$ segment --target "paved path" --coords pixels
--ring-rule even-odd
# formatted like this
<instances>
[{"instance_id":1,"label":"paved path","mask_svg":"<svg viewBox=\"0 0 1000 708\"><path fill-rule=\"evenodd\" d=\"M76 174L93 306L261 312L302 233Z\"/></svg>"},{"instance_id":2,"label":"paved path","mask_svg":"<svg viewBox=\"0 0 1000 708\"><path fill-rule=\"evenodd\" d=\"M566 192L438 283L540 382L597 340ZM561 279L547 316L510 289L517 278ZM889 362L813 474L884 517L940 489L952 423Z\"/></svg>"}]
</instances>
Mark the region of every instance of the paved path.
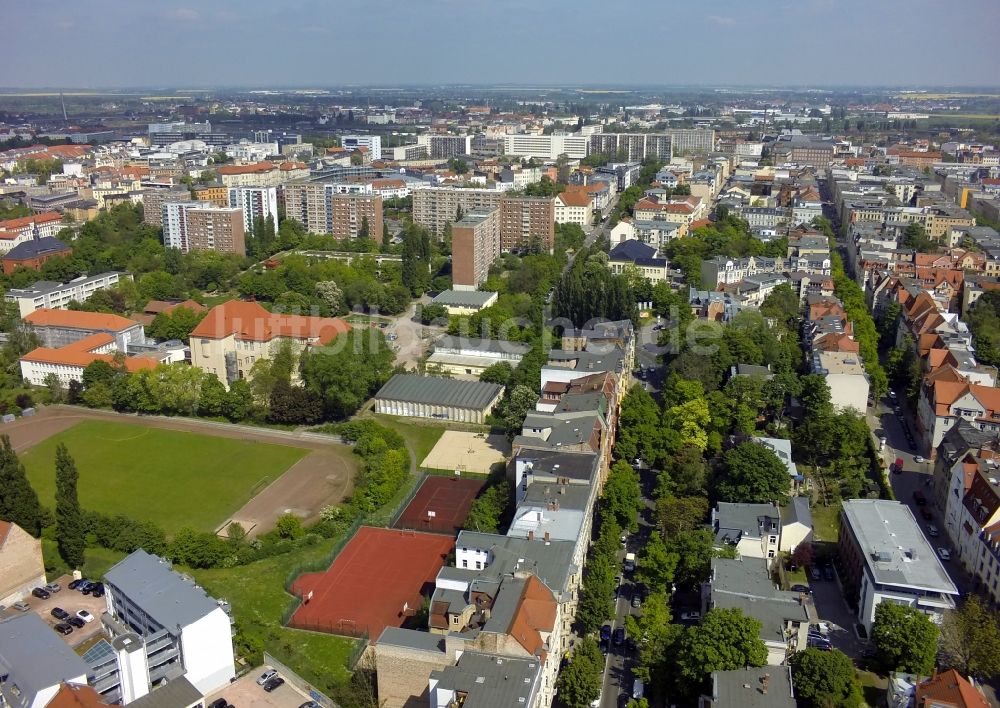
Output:
<instances>
[{"instance_id":1,"label":"paved path","mask_svg":"<svg viewBox=\"0 0 1000 708\"><path fill-rule=\"evenodd\" d=\"M265 488L233 515L232 519L237 520L254 535L273 529L275 519L283 513L294 513L306 523L316 520L323 507L341 502L351 491L355 467L348 447L334 437L305 431L288 431L194 419L157 416L142 416L70 406L56 405L41 409L37 415L15 421L0 428L0 434L8 435L15 450L22 451L84 420L105 420L140 426L245 440L288 445L311 451Z\"/></svg>"}]
</instances>

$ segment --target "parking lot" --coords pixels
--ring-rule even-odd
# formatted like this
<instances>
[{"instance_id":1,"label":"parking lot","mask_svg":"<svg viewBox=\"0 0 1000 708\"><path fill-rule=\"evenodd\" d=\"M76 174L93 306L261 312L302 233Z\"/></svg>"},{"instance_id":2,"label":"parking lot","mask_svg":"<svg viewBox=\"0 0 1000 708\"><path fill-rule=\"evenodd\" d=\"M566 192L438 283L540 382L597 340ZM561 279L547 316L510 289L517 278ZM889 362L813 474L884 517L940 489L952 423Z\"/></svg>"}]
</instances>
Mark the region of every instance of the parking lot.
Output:
<instances>
[{"instance_id":1,"label":"parking lot","mask_svg":"<svg viewBox=\"0 0 1000 708\"><path fill-rule=\"evenodd\" d=\"M236 708L297 708L312 698L296 689L286 678L286 683L269 693L256 683L256 679L265 671L267 667L260 667L241 677L223 689L207 696L204 701L205 705L209 705L218 698L225 698L228 703Z\"/></svg>"},{"instance_id":2,"label":"parking lot","mask_svg":"<svg viewBox=\"0 0 1000 708\"><path fill-rule=\"evenodd\" d=\"M95 598L67 588L67 584L73 579L67 575L54 580L62 587L60 591L51 595L50 599L42 600L30 595L23 599L30 607L30 612L35 612L51 627L61 622L51 615L51 609L58 607L74 616L79 610L87 610L95 619L81 628L73 628L73 632L63 637L72 648L81 644L100 632L101 628L100 616L107 610L106 597ZM9 606L2 614L4 618L17 616L22 613Z\"/></svg>"}]
</instances>

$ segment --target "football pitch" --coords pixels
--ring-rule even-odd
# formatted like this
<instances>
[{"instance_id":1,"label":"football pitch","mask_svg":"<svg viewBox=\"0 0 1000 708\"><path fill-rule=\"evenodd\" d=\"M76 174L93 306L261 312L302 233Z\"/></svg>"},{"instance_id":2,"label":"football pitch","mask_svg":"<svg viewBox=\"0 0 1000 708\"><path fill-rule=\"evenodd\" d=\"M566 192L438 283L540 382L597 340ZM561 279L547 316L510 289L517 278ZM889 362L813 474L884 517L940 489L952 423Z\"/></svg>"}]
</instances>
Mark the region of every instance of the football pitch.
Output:
<instances>
[{"instance_id":1,"label":"football pitch","mask_svg":"<svg viewBox=\"0 0 1000 708\"><path fill-rule=\"evenodd\" d=\"M140 520L151 520L170 534L186 526L205 531L214 531L247 502L306 455L310 450L290 446L170 430L118 422L91 420L81 422L38 443L20 455L30 481L43 503L54 509L55 477L54 465L56 444L65 443L79 470L78 494L82 508L110 515L121 514Z\"/></svg>"}]
</instances>

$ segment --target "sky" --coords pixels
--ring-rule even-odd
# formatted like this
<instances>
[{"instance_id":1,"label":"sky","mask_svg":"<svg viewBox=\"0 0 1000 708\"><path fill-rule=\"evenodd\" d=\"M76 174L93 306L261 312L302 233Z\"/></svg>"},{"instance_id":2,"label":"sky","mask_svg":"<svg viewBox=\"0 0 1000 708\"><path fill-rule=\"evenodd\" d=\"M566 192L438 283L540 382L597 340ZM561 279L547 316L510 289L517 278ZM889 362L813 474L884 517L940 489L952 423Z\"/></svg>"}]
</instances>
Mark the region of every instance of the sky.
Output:
<instances>
[{"instance_id":1,"label":"sky","mask_svg":"<svg viewBox=\"0 0 1000 708\"><path fill-rule=\"evenodd\" d=\"M325 87L349 84L524 84L604 86L618 85L965 86L1000 84L1000 0L65 0L0 0L5 36L4 58L0 63L0 86L25 88L198 87Z\"/></svg>"}]
</instances>

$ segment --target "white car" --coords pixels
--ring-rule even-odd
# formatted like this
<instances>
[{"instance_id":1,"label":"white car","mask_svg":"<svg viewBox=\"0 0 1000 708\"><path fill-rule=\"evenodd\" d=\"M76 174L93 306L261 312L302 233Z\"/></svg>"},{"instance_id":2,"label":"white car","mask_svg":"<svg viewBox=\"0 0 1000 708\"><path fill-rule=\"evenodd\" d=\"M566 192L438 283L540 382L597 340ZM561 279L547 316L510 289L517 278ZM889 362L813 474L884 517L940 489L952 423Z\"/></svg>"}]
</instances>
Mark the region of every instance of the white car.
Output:
<instances>
[{"instance_id":1,"label":"white car","mask_svg":"<svg viewBox=\"0 0 1000 708\"><path fill-rule=\"evenodd\" d=\"M918 464L925 462L925 458L922 458L924 457L918 455L914 457L914 462Z\"/></svg>"},{"instance_id":2,"label":"white car","mask_svg":"<svg viewBox=\"0 0 1000 708\"><path fill-rule=\"evenodd\" d=\"M700 620L701 616L700 611L692 611L690 612L685 612L681 613L681 620L688 621L695 621Z\"/></svg>"},{"instance_id":3,"label":"white car","mask_svg":"<svg viewBox=\"0 0 1000 708\"><path fill-rule=\"evenodd\" d=\"M86 610L81 610L76 613L76 615L78 618L86 623L90 623L95 619L93 615Z\"/></svg>"},{"instance_id":4,"label":"white car","mask_svg":"<svg viewBox=\"0 0 1000 708\"><path fill-rule=\"evenodd\" d=\"M951 557L950 551L946 548L942 547L937 548L937 553L941 560L946 561L950 561Z\"/></svg>"},{"instance_id":5,"label":"white car","mask_svg":"<svg viewBox=\"0 0 1000 708\"><path fill-rule=\"evenodd\" d=\"M262 686L269 680L278 676L278 672L274 669L270 669L266 671L256 680L257 684Z\"/></svg>"}]
</instances>

